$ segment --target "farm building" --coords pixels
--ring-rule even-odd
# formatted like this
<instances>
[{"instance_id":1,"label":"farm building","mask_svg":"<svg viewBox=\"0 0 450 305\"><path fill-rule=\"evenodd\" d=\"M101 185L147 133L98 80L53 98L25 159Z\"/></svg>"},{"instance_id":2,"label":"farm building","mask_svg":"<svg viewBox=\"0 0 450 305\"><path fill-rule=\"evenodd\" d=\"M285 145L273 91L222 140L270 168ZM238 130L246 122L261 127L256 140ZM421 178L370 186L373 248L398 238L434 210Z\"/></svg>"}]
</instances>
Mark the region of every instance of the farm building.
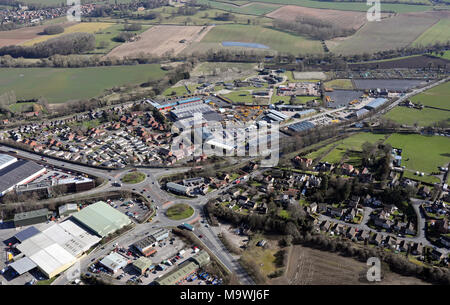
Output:
<instances>
[{"instance_id":1,"label":"farm building","mask_svg":"<svg viewBox=\"0 0 450 305\"><path fill-rule=\"evenodd\" d=\"M126 264L127 266L129 261L123 256L115 252L112 252L101 260L100 263L102 265L106 268L113 273L115 273L120 269L126 266Z\"/></svg>"},{"instance_id":2,"label":"farm building","mask_svg":"<svg viewBox=\"0 0 450 305\"><path fill-rule=\"evenodd\" d=\"M141 275L145 273L152 265L152 261L149 258L145 257L141 257L134 261L132 265L133 269L140 273Z\"/></svg>"},{"instance_id":3,"label":"farm building","mask_svg":"<svg viewBox=\"0 0 450 305\"><path fill-rule=\"evenodd\" d=\"M3 160L1 164L0 175L0 197L4 195L8 192L13 190L17 186L25 184L30 182L42 175L46 172L46 169L42 166L32 161L23 160L13 161L18 159L11 159L7 157L3 157L6 155L1 155Z\"/></svg>"},{"instance_id":4,"label":"farm building","mask_svg":"<svg viewBox=\"0 0 450 305\"><path fill-rule=\"evenodd\" d=\"M367 108L365 109L372 110L378 108L387 102L388 100L384 98L376 98L376 99L372 101L364 107Z\"/></svg>"},{"instance_id":5,"label":"farm building","mask_svg":"<svg viewBox=\"0 0 450 305\"><path fill-rule=\"evenodd\" d=\"M104 202L100 201L90 205L78 212L73 214L72 217L79 223L88 228L98 235L102 238L122 228L127 225L131 224L131 220L125 215Z\"/></svg>"},{"instance_id":6,"label":"farm building","mask_svg":"<svg viewBox=\"0 0 450 305\"><path fill-rule=\"evenodd\" d=\"M45 208L43 209L42 209L31 211L15 214L14 219L14 221L15 227L19 227L24 226L36 224L40 223L45 222L48 220L49 210Z\"/></svg>"},{"instance_id":7,"label":"farm building","mask_svg":"<svg viewBox=\"0 0 450 305\"><path fill-rule=\"evenodd\" d=\"M59 216L67 216L73 213L78 212L78 208L77 204L66 204L62 206L61 206L58 208Z\"/></svg>"},{"instance_id":8,"label":"farm building","mask_svg":"<svg viewBox=\"0 0 450 305\"><path fill-rule=\"evenodd\" d=\"M26 239L16 246L20 253L15 259L22 259L24 256L30 260L49 278L53 277L67 269L71 266L89 249L100 241L98 237L91 235L76 224L69 220L59 224L54 223L48 226L38 233ZM27 263L28 266L33 265Z\"/></svg>"}]
</instances>

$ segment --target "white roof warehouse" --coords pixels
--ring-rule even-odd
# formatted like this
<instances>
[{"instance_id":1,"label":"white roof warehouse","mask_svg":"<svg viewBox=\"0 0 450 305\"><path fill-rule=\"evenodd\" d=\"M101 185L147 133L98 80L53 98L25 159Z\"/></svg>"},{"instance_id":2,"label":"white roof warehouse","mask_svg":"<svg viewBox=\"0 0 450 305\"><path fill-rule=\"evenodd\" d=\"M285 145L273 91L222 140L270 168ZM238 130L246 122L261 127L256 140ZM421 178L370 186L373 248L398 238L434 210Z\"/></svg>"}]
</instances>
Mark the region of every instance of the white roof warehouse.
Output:
<instances>
[{"instance_id":1,"label":"white roof warehouse","mask_svg":"<svg viewBox=\"0 0 450 305\"><path fill-rule=\"evenodd\" d=\"M100 238L89 233L72 221L68 220L58 224L52 224L44 229L39 233L25 240L16 247L21 253L17 258L18 259L24 256L28 257L45 275L51 278L67 269L71 266L89 249L100 241ZM21 262L21 259L16 262Z\"/></svg>"}]
</instances>

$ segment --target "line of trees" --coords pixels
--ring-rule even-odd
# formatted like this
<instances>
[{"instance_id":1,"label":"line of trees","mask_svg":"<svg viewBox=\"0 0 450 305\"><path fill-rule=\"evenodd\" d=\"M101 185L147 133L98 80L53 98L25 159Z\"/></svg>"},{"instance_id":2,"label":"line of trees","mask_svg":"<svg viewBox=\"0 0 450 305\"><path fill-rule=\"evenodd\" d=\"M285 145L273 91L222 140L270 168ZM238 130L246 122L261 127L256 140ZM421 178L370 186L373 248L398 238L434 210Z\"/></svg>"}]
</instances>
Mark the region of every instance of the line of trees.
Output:
<instances>
[{"instance_id":1,"label":"line of trees","mask_svg":"<svg viewBox=\"0 0 450 305\"><path fill-rule=\"evenodd\" d=\"M57 54L62 55L79 54L95 49L95 35L88 33L70 33L58 37L52 38L46 41L30 46L7 46L0 48L0 56L10 55L12 57L17 58L21 57L28 58L46 58Z\"/></svg>"}]
</instances>

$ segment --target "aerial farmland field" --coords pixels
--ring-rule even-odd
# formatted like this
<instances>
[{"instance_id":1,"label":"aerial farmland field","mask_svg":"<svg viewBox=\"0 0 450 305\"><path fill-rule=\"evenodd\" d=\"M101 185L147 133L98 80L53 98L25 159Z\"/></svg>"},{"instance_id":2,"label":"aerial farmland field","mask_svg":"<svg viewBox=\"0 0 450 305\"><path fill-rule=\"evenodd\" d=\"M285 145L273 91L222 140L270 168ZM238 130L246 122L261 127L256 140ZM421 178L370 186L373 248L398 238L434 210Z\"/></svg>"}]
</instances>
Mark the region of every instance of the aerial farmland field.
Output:
<instances>
[{"instance_id":1,"label":"aerial farmland field","mask_svg":"<svg viewBox=\"0 0 450 305\"><path fill-rule=\"evenodd\" d=\"M315 8L332 9L348 11L359 11L366 12L368 8L366 2L331 2L325 1L303 0L259 0L256 2L259 2L289 5L295 5L305 7ZM382 11L390 11L398 13L429 11L433 9L432 6L424 5L383 3L381 0L382 4ZM428 2L428 0L417 0L417 2ZM412 2L408 0L403 0L408 3ZM211 0L208 1L212 2Z\"/></svg>"},{"instance_id":2,"label":"aerial farmland field","mask_svg":"<svg viewBox=\"0 0 450 305\"><path fill-rule=\"evenodd\" d=\"M298 18L315 18L327 22L334 24L341 27L346 28L358 29L367 22L366 12L348 11L325 9L319 9L295 6L293 5L286 5L288 6L283 6L265 16L286 21L294 21Z\"/></svg>"},{"instance_id":3,"label":"aerial farmland field","mask_svg":"<svg viewBox=\"0 0 450 305\"><path fill-rule=\"evenodd\" d=\"M448 30L450 27L450 19L442 19L437 23L423 33L413 42L413 46L433 44L439 42L445 43L444 42L450 41L450 31Z\"/></svg>"},{"instance_id":4,"label":"aerial farmland field","mask_svg":"<svg viewBox=\"0 0 450 305\"><path fill-rule=\"evenodd\" d=\"M43 42L51 38L57 37L65 34L81 32L88 33L93 33L109 28L113 23L89 22L78 23L70 26L66 28L63 33L54 35L42 35L40 36L25 42L21 45L30 46L38 43Z\"/></svg>"},{"instance_id":5,"label":"aerial farmland field","mask_svg":"<svg viewBox=\"0 0 450 305\"><path fill-rule=\"evenodd\" d=\"M384 116L401 124L412 125L416 124L419 126L429 126L435 123L442 121L450 122L450 105L448 97L450 93L450 82L446 82L446 83L439 85L411 98L412 103L419 103L425 106L422 110L399 106L394 108ZM440 109L428 108L427 106L439 108Z\"/></svg>"},{"instance_id":6,"label":"aerial farmland field","mask_svg":"<svg viewBox=\"0 0 450 305\"><path fill-rule=\"evenodd\" d=\"M362 150L362 145L366 142L375 143L379 141L383 142L387 135L382 134L362 133L358 133L360 134L353 135L343 140L339 141L337 146L326 155L321 160L331 163L339 163L344 157L348 149L349 153L347 162L353 165L359 165L361 157L360 153Z\"/></svg>"},{"instance_id":7,"label":"aerial farmland field","mask_svg":"<svg viewBox=\"0 0 450 305\"><path fill-rule=\"evenodd\" d=\"M36 39L44 37L44 36L39 35L44 29L47 25L40 25L42 26L26 27L9 31L0 31L0 47L11 45L18 45L30 40ZM60 25L66 28L76 24L72 22L71 23L67 22L65 23L61 23Z\"/></svg>"},{"instance_id":8,"label":"aerial farmland field","mask_svg":"<svg viewBox=\"0 0 450 305\"><path fill-rule=\"evenodd\" d=\"M168 52L172 52L176 55L191 44L200 41L209 32L212 27L210 26L154 26L140 35L141 39L131 42L125 43L113 49L108 55L110 57L120 57L137 55L141 53L147 53L158 55L162 55Z\"/></svg>"},{"instance_id":9,"label":"aerial farmland field","mask_svg":"<svg viewBox=\"0 0 450 305\"><path fill-rule=\"evenodd\" d=\"M150 79L159 79L166 73L157 65L138 65L136 66L123 66L101 67L79 68L2 68L0 71L0 94L13 90L16 94L17 98L26 100L35 98L44 97L51 103L59 103L98 96L106 89L121 85L138 83L147 81Z\"/></svg>"},{"instance_id":10,"label":"aerial farmland field","mask_svg":"<svg viewBox=\"0 0 450 305\"><path fill-rule=\"evenodd\" d=\"M431 27L442 18L448 18L450 12L427 12L400 14L396 16L383 19L379 22L368 22L357 32L352 36L344 38L337 38L326 42L331 51L340 54L361 54L365 52L371 53L384 50L404 47L408 46L412 43L423 33Z\"/></svg>"},{"instance_id":11,"label":"aerial farmland field","mask_svg":"<svg viewBox=\"0 0 450 305\"><path fill-rule=\"evenodd\" d=\"M450 138L442 136L426 136L414 134L404 135L406 134L393 134L385 141L394 147L403 149L402 156L402 165L406 166L406 169L428 173L436 172L439 166L446 166L450 161L450 153L448 148L450 147Z\"/></svg>"},{"instance_id":12,"label":"aerial farmland field","mask_svg":"<svg viewBox=\"0 0 450 305\"><path fill-rule=\"evenodd\" d=\"M282 52L288 52L293 54L304 53L322 53L323 51L322 47L319 41L312 40L302 37L275 30L271 28L262 26L246 25L217 25L198 43L193 45L193 48L189 48L185 51L206 51L209 49L224 49L228 48L239 49L247 49L256 50L258 49L235 46L237 47L224 47L221 42L234 42L260 44L267 46L272 50Z\"/></svg>"}]
</instances>

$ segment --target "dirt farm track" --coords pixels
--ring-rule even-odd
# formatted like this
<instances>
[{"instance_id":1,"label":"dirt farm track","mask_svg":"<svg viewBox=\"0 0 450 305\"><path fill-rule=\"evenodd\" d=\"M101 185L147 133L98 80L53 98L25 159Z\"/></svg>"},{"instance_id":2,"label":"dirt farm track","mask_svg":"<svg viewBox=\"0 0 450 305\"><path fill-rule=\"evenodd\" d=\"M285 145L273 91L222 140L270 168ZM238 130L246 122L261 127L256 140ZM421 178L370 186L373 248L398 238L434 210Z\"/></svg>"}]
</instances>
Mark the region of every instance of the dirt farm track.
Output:
<instances>
[{"instance_id":1,"label":"dirt farm track","mask_svg":"<svg viewBox=\"0 0 450 305\"><path fill-rule=\"evenodd\" d=\"M107 56L121 58L127 56L134 56L141 53L152 54L159 56L169 52L173 52L173 54L178 54L189 45L195 42L199 42L208 32L213 26L169 26L159 25L151 28L141 34L139 40L132 42L128 42L121 45L112 50Z\"/></svg>"}]
</instances>

